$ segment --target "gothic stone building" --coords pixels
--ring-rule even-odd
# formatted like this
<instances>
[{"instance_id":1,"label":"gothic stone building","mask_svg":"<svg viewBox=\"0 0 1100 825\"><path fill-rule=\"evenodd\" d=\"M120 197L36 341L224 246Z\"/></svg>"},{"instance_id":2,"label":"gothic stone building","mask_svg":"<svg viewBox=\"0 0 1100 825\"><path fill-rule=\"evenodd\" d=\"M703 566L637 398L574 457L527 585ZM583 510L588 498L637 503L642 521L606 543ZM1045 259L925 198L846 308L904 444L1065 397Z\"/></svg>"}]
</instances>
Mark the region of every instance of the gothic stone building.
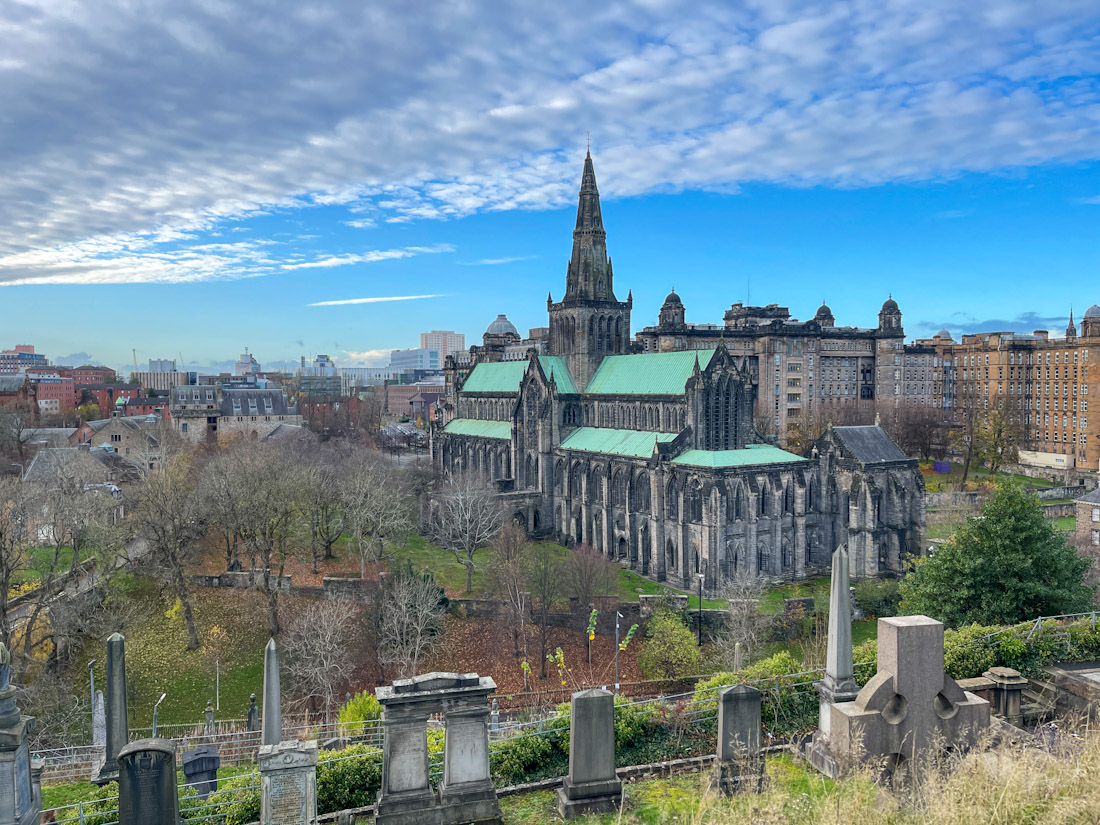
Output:
<instances>
[{"instance_id":1,"label":"gothic stone building","mask_svg":"<svg viewBox=\"0 0 1100 825\"><path fill-rule=\"evenodd\" d=\"M560 302L549 301L548 355L532 350L527 361L488 360L460 366L449 361L446 421L433 424L432 457L447 472L480 474L494 482L515 519L531 531L591 544L644 575L682 587L693 587L701 574L708 590L719 589L725 579L745 573L770 579L795 580L824 572L834 547L847 540L857 577L900 571L906 555L919 551L923 524L923 483L917 468L877 426L832 427L804 458L767 443L754 427L753 408L756 394L750 370L724 347L661 352L633 352L630 340L631 299L617 300L591 155L585 161L565 294Z\"/></svg>"}]
</instances>

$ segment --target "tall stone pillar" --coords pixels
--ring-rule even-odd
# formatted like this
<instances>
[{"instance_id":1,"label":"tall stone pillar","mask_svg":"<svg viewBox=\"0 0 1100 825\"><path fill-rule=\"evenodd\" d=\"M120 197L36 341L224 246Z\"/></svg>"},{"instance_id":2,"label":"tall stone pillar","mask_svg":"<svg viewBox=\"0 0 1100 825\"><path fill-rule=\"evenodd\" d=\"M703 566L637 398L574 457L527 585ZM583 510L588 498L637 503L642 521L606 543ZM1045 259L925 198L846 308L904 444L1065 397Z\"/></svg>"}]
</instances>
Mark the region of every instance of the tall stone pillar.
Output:
<instances>
[{"instance_id":1,"label":"tall stone pillar","mask_svg":"<svg viewBox=\"0 0 1100 825\"><path fill-rule=\"evenodd\" d=\"M36 796L29 750L29 739L35 727L35 718L22 715L16 703L16 687L10 684L11 658L7 648L0 644L0 825L38 825L41 814L40 791Z\"/></svg>"},{"instance_id":2,"label":"tall stone pillar","mask_svg":"<svg viewBox=\"0 0 1100 825\"><path fill-rule=\"evenodd\" d=\"M107 687L105 696L106 732L105 762L91 781L100 786L119 778L118 757L121 750L129 741L125 660L125 638L116 632L107 639L106 668Z\"/></svg>"},{"instance_id":3,"label":"tall stone pillar","mask_svg":"<svg viewBox=\"0 0 1100 825\"><path fill-rule=\"evenodd\" d=\"M261 745L278 745L282 740L281 701L280 675L278 651L274 638L271 638L265 648L263 696L262 731Z\"/></svg>"}]
</instances>

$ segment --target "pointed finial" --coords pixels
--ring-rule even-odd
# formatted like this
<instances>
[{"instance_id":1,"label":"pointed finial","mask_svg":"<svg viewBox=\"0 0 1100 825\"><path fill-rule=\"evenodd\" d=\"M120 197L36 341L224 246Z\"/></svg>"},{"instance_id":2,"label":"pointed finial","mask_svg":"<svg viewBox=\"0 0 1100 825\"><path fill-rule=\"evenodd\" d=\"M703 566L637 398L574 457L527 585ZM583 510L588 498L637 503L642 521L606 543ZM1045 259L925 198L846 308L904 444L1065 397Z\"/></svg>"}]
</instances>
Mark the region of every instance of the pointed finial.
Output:
<instances>
[{"instance_id":1,"label":"pointed finial","mask_svg":"<svg viewBox=\"0 0 1100 825\"><path fill-rule=\"evenodd\" d=\"M590 155L591 135L590 131L586 130L586 153Z\"/></svg>"}]
</instances>

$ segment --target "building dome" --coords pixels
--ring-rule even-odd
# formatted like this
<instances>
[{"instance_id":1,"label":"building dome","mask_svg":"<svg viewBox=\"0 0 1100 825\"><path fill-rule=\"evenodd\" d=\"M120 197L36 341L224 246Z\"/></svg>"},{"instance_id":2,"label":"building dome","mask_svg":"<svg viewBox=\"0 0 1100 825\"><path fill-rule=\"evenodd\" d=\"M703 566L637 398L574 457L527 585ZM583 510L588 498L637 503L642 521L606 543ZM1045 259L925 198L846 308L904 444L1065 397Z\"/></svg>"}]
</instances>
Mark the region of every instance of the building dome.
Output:
<instances>
[{"instance_id":1,"label":"building dome","mask_svg":"<svg viewBox=\"0 0 1100 825\"><path fill-rule=\"evenodd\" d=\"M665 305L674 304L678 305L683 303L677 293L673 290L666 297L664 303Z\"/></svg>"},{"instance_id":2,"label":"building dome","mask_svg":"<svg viewBox=\"0 0 1100 825\"><path fill-rule=\"evenodd\" d=\"M934 336L934 338L940 338L950 340L952 337L950 333L945 327L938 332Z\"/></svg>"},{"instance_id":3,"label":"building dome","mask_svg":"<svg viewBox=\"0 0 1100 825\"><path fill-rule=\"evenodd\" d=\"M1100 305L1094 304L1090 308L1086 310L1083 317L1088 318L1100 318Z\"/></svg>"},{"instance_id":4,"label":"building dome","mask_svg":"<svg viewBox=\"0 0 1100 825\"><path fill-rule=\"evenodd\" d=\"M890 297L882 306L882 312L896 312L900 311L897 302Z\"/></svg>"},{"instance_id":5,"label":"building dome","mask_svg":"<svg viewBox=\"0 0 1100 825\"><path fill-rule=\"evenodd\" d=\"M821 306L817 311L815 317L818 318L827 317L825 316L832 317L833 315L831 309L828 305L823 302Z\"/></svg>"},{"instance_id":6,"label":"building dome","mask_svg":"<svg viewBox=\"0 0 1100 825\"><path fill-rule=\"evenodd\" d=\"M518 332L514 325L510 322L504 314L499 314L495 320L488 327L485 334L490 335L513 334L518 336Z\"/></svg>"}]
</instances>

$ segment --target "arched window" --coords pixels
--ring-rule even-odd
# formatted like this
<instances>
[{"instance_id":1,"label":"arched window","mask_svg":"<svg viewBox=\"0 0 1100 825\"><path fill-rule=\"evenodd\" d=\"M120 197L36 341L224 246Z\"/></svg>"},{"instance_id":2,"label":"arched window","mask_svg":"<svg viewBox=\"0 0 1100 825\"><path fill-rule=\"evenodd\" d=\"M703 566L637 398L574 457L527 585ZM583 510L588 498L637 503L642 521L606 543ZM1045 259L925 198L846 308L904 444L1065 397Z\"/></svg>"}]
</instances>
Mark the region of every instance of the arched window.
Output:
<instances>
[{"instance_id":1,"label":"arched window","mask_svg":"<svg viewBox=\"0 0 1100 825\"><path fill-rule=\"evenodd\" d=\"M678 494L674 478L668 482L666 489L666 515L670 518L676 518L678 511Z\"/></svg>"},{"instance_id":2,"label":"arched window","mask_svg":"<svg viewBox=\"0 0 1100 825\"><path fill-rule=\"evenodd\" d=\"M761 516L767 516L767 501L768 487L766 482L761 485L759 490L758 503L759 507L758 514Z\"/></svg>"},{"instance_id":3,"label":"arched window","mask_svg":"<svg viewBox=\"0 0 1100 825\"><path fill-rule=\"evenodd\" d=\"M792 514L794 510L794 482L792 478L785 486L783 492L783 510L784 514Z\"/></svg>"}]
</instances>

